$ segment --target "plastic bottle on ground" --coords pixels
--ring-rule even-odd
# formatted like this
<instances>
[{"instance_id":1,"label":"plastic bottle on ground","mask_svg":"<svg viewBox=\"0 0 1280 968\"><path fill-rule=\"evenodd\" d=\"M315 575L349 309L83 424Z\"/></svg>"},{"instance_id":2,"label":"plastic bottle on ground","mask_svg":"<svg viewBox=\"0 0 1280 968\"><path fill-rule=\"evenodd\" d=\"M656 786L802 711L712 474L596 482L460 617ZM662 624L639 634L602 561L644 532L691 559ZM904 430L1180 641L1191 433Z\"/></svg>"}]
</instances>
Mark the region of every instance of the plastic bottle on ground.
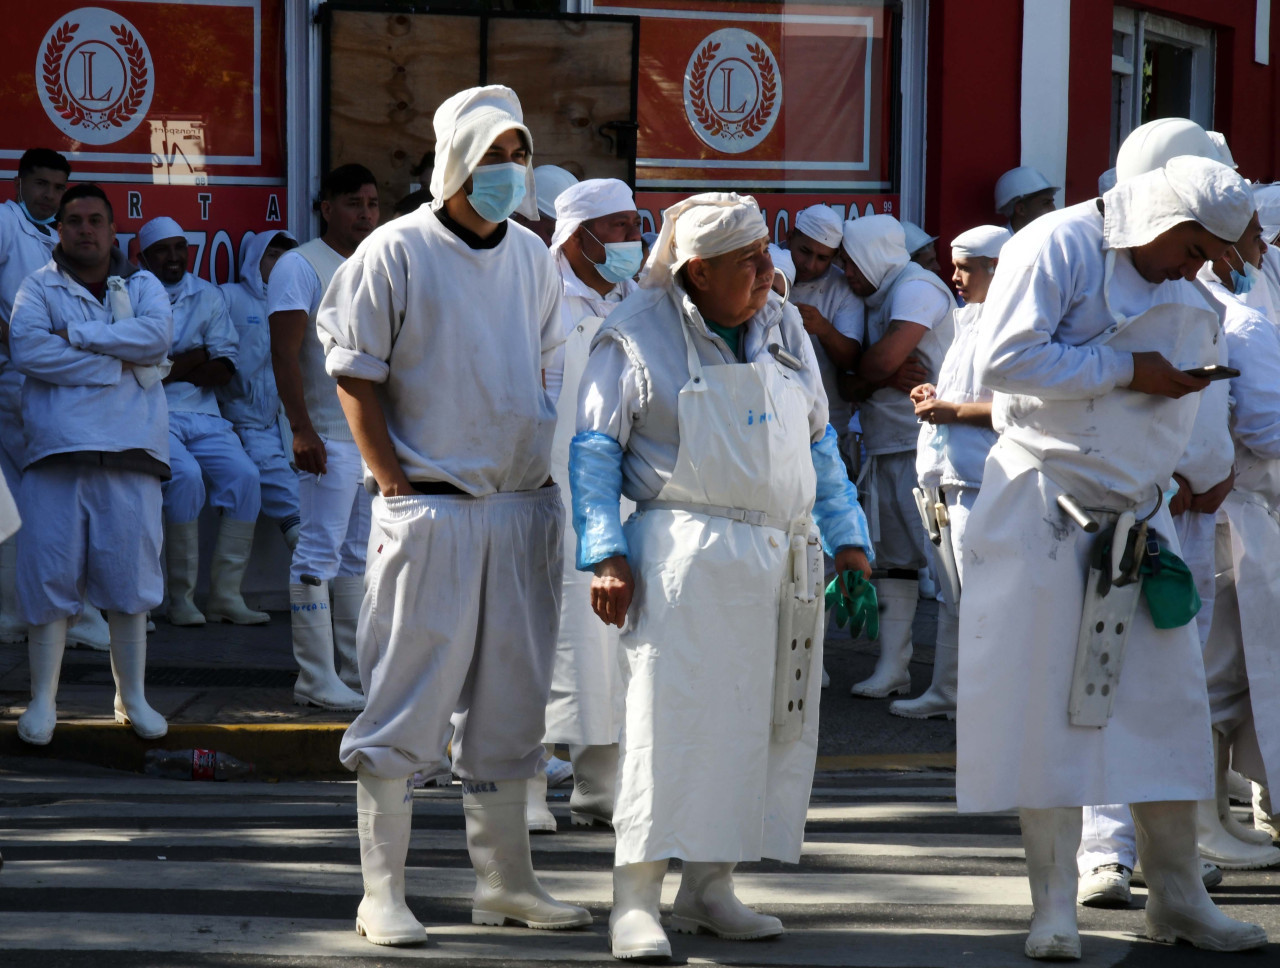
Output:
<instances>
[{"instance_id":1,"label":"plastic bottle on ground","mask_svg":"<svg viewBox=\"0 0 1280 968\"><path fill-rule=\"evenodd\" d=\"M144 772L150 775L183 780L234 780L251 778L255 771L254 766L222 752L206 749L168 750L154 749L146 751Z\"/></svg>"}]
</instances>

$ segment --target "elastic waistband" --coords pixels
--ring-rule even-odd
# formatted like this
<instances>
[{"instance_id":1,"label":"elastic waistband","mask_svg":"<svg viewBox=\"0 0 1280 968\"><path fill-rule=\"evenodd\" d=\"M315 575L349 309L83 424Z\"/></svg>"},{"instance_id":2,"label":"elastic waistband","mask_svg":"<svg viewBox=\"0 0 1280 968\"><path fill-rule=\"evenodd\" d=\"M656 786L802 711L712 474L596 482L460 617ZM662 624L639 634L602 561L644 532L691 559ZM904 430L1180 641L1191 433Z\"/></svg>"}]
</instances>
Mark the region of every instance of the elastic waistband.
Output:
<instances>
[{"instance_id":1,"label":"elastic waistband","mask_svg":"<svg viewBox=\"0 0 1280 968\"><path fill-rule=\"evenodd\" d=\"M653 499L637 502L637 510L642 512L652 510L679 510L691 513L723 518L756 526L771 527L785 532L792 530L793 524L808 523L807 517L793 521L770 515L765 512L692 502Z\"/></svg>"},{"instance_id":2,"label":"elastic waistband","mask_svg":"<svg viewBox=\"0 0 1280 968\"><path fill-rule=\"evenodd\" d=\"M451 484L444 482L410 482L415 491L415 495L400 495L409 497L418 496L444 499L449 502L470 503L538 502L543 501L558 503L560 491L558 484L550 483L533 489L495 492L483 495L472 495Z\"/></svg>"}]
</instances>

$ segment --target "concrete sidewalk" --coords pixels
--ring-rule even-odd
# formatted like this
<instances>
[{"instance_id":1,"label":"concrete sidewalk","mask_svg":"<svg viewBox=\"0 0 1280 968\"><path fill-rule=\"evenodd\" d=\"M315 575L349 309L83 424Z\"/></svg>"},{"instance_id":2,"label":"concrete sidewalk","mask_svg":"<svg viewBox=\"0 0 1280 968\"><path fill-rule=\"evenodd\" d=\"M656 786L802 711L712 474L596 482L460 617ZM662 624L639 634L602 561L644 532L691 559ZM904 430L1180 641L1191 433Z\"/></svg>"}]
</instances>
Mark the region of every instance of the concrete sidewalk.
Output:
<instances>
[{"instance_id":1,"label":"concrete sidewalk","mask_svg":"<svg viewBox=\"0 0 1280 968\"><path fill-rule=\"evenodd\" d=\"M169 735L157 741L140 740L129 727L115 724L112 710L113 682L107 653L69 648L65 653L58 699L59 723L52 742L44 748L31 747L18 739L15 725L30 696L26 643L0 646L0 755L70 759L141 772L146 749L214 748L256 765L261 778L348 776L337 760L338 746L351 715L294 705L292 690L297 671L292 655L288 612L273 612L269 626L239 627L225 624L179 629L157 617L157 630L148 637L148 700L170 723ZM954 722L904 720L887 715L888 701L851 698L848 687L873 671L877 645L837 633L827 639L825 663L832 682L822 701L819 769L909 769L954 765ZM922 600L916 622L913 696L927 687L931 674L936 602Z\"/></svg>"}]
</instances>

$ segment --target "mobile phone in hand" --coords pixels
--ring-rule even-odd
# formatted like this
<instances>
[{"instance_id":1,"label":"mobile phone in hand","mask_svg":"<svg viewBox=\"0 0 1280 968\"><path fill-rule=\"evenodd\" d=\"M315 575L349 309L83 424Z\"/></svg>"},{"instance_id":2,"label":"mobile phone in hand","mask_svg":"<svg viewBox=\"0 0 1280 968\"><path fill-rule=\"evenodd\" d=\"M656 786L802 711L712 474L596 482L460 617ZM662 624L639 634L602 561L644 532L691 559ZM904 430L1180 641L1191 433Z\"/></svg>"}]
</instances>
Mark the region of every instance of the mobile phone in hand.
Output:
<instances>
[{"instance_id":1,"label":"mobile phone in hand","mask_svg":"<svg viewBox=\"0 0 1280 968\"><path fill-rule=\"evenodd\" d=\"M1228 366L1217 364L1212 364L1204 366L1181 371L1189 376L1212 381L1235 378L1240 376L1240 370Z\"/></svg>"}]
</instances>

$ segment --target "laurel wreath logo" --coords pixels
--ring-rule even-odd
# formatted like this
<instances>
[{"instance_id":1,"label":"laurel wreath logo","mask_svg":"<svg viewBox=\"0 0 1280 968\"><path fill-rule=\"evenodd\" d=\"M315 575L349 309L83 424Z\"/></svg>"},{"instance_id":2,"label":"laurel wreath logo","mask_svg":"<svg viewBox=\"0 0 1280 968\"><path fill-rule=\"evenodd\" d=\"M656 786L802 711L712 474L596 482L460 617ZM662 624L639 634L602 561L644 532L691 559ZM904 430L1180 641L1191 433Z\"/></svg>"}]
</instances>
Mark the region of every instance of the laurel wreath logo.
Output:
<instances>
[{"instance_id":1,"label":"laurel wreath logo","mask_svg":"<svg viewBox=\"0 0 1280 968\"><path fill-rule=\"evenodd\" d=\"M757 105L751 114L736 124L726 122L709 107L706 100L707 73L721 47L720 43L708 42L699 52L692 65L689 80L691 105L700 124L711 136L723 136L733 139L744 139L756 135L764 126L772 115L777 99L777 75L771 55L763 44L748 44L747 49L759 74L760 94Z\"/></svg>"},{"instance_id":2,"label":"laurel wreath logo","mask_svg":"<svg viewBox=\"0 0 1280 968\"><path fill-rule=\"evenodd\" d=\"M136 114L146 94L148 71L144 49L135 34L123 25L114 25L110 28L117 43L122 49L129 67L129 83L124 96L105 112L87 112L66 91L62 82L62 64L65 48L73 40L81 25L64 22L54 34L45 50L43 62L43 79L46 92L55 111L73 125L81 125L92 130L104 130L109 127L121 127Z\"/></svg>"}]
</instances>

